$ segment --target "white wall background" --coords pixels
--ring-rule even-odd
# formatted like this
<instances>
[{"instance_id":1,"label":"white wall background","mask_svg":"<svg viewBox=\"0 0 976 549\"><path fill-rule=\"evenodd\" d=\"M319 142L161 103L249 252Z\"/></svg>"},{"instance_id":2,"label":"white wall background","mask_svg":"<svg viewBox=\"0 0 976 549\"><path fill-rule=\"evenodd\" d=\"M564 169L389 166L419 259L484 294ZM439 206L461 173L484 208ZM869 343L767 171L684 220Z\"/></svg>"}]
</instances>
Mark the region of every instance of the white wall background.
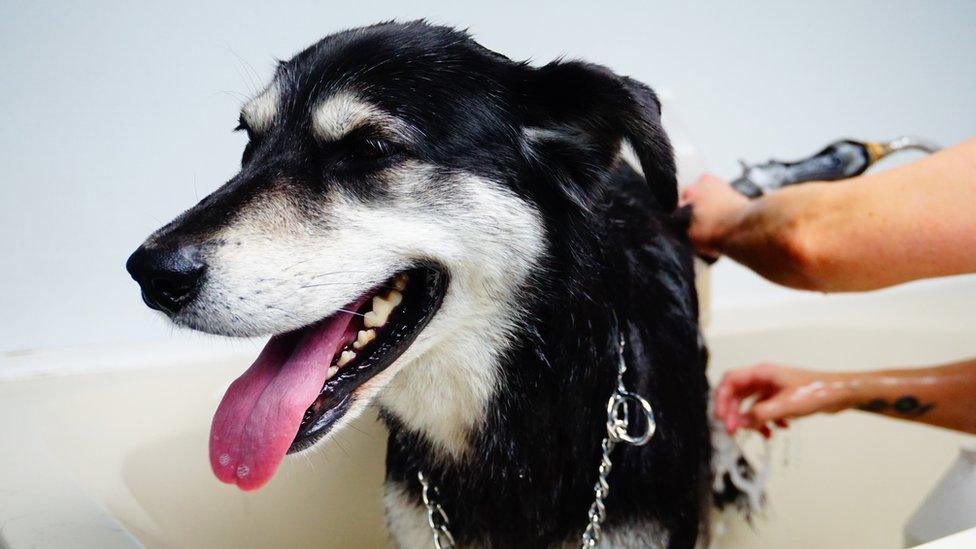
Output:
<instances>
[{"instance_id":1,"label":"white wall background","mask_svg":"<svg viewBox=\"0 0 976 549\"><path fill-rule=\"evenodd\" d=\"M947 1L717 2L711 3L613 2L597 8L595 2L420 2L53 2L0 0L0 351L136 340L186 339L144 307L122 263L147 234L229 178L237 167L243 136L231 134L241 102L271 74L274 57L285 58L324 35L343 28L394 18L419 18L466 27L488 48L541 63L561 55L597 61L674 94L674 106L686 130L704 152L710 170L728 177L737 173L736 159L802 156L839 137L885 138L912 132L950 145L976 133L976 1ZM713 304L717 309L797 298L795 293L773 288L744 270L724 261L713 272Z\"/></svg>"}]
</instances>

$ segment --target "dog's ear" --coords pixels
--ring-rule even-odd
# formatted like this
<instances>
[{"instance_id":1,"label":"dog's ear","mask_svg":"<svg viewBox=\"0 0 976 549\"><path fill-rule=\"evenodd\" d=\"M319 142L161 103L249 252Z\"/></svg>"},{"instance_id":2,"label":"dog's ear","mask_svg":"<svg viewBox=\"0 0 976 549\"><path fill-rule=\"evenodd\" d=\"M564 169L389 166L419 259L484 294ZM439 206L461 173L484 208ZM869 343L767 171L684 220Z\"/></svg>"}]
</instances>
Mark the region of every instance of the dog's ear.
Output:
<instances>
[{"instance_id":1,"label":"dog's ear","mask_svg":"<svg viewBox=\"0 0 976 549\"><path fill-rule=\"evenodd\" d=\"M567 144L575 143L577 150L569 157L608 169L618 160L623 140L627 140L636 153L647 183L662 209L670 213L677 205L677 190L674 159L670 143L660 124L660 103L651 88L630 78L617 75L605 67L577 61L551 63L531 71L527 96L525 117L530 122L525 130L527 138L536 144L561 140Z\"/></svg>"}]
</instances>

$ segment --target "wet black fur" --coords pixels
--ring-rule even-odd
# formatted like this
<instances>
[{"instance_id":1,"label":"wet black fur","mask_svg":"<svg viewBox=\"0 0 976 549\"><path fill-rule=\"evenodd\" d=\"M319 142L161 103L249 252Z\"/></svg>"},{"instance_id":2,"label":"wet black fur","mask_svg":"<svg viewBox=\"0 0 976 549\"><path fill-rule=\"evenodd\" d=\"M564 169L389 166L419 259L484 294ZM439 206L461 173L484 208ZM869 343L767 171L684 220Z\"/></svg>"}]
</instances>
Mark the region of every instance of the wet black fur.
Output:
<instances>
[{"instance_id":1,"label":"wet black fur","mask_svg":"<svg viewBox=\"0 0 976 549\"><path fill-rule=\"evenodd\" d=\"M545 204L553 258L540 281L520 343L502 366L502 391L491 404L480 432L472 439L473 455L459 463L443 463L422 437L406 429L390 413L383 416L391 431L388 447L387 480L402 483L419 499L416 471L421 467L440 488L440 498L451 519L453 533L461 541L487 540L495 547L535 547L562 542L579 535L585 523L605 429L605 405L615 382L617 349L614 312L625 327L628 366L627 387L650 399L659 427L652 441L642 448L618 446L613 457L607 527L645 521L656 522L670 534L670 547L692 547L703 533L710 503L710 444L706 416L707 382L704 375L704 355L698 344L697 312L690 251L648 192L643 179L623 167L602 177L603 190L591 201L592 215L581 213L569 199Z\"/></svg>"},{"instance_id":2,"label":"wet black fur","mask_svg":"<svg viewBox=\"0 0 976 549\"><path fill-rule=\"evenodd\" d=\"M482 48L461 31L414 22L382 24L332 35L280 65L276 79L282 87L282 109L271 132L251 138L239 176L174 222L181 239L193 239L230 220L238 207L271 189L282 190L299 207L339 184L367 201L382 200L390 182L378 176L386 166L411 159L439 167L445 176L462 170L502 182L540 211L545 221L547 257L525 293L526 320L501 368L501 389L490 403L482 427L470 440L472 451L458 464L443 460L422 436L405 428L390 412L382 415L390 430L387 481L402 484L419 504L418 467L433 477L458 542L481 541L497 547L535 547L576 538L585 524L604 433L605 407L616 377L616 315L627 339L628 387L651 400L659 431L645 448L618 447L614 455L608 526L652 522L666 530L672 547L692 547L700 537L710 504L710 445L706 414L707 390L704 352L700 345L691 251L681 227L672 222L676 193L674 164L668 139L659 125L659 105L651 89L594 64L558 61L536 69ZM407 122L416 132L379 154L360 154L362 136L354 135L337 143L317 143L308 132L310 107L319 100L346 88ZM646 180L617 160L619 145L626 138L638 153Z\"/></svg>"}]
</instances>

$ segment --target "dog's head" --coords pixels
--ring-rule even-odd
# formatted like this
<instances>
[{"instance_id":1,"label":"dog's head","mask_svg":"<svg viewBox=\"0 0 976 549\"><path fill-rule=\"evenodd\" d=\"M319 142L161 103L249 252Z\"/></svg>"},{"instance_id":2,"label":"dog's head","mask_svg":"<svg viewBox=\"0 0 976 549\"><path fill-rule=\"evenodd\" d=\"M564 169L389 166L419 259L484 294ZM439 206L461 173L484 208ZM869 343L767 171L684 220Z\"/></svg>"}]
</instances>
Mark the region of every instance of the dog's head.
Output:
<instances>
[{"instance_id":1,"label":"dog's head","mask_svg":"<svg viewBox=\"0 0 976 549\"><path fill-rule=\"evenodd\" d=\"M661 208L670 210L675 204L674 169L667 141L659 126L659 107L650 89L596 66L573 62L533 68L488 51L459 31L417 23L384 24L333 34L281 65L266 89L242 108L239 128L249 134L239 175L152 235L130 258L127 267L140 284L147 305L165 312L178 325L216 334L239 336L273 336L253 366L230 387L215 416L211 438L211 462L218 477L248 490L265 484L286 452L304 449L376 400L449 452L463 451L464 436L496 389L496 358L507 349L520 321L528 282L547 254L547 210L553 200L584 209L601 177L617 162L622 139L631 141Z\"/></svg>"}]
</instances>

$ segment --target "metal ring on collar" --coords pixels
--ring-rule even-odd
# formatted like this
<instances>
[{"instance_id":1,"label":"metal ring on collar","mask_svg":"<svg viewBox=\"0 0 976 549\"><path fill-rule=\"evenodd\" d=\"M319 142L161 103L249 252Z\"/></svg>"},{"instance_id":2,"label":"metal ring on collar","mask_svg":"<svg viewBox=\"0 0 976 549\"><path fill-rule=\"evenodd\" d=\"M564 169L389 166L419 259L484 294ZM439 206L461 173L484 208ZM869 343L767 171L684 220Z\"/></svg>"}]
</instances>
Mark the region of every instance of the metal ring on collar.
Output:
<instances>
[{"instance_id":1,"label":"metal ring on collar","mask_svg":"<svg viewBox=\"0 0 976 549\"><path fill-rule=\"evenodd\" d=\"M616 442L624 442L636 446L641 446L647 443L655 433L656 425L652 409L648 401L636 394L628 391L617 391L608 402L607 411L607 431L610 439ZM646 426L644 432L636 436L629 433L629 422L628 401L632 402L645 414Z\"/></svg>"}]
</instances>

